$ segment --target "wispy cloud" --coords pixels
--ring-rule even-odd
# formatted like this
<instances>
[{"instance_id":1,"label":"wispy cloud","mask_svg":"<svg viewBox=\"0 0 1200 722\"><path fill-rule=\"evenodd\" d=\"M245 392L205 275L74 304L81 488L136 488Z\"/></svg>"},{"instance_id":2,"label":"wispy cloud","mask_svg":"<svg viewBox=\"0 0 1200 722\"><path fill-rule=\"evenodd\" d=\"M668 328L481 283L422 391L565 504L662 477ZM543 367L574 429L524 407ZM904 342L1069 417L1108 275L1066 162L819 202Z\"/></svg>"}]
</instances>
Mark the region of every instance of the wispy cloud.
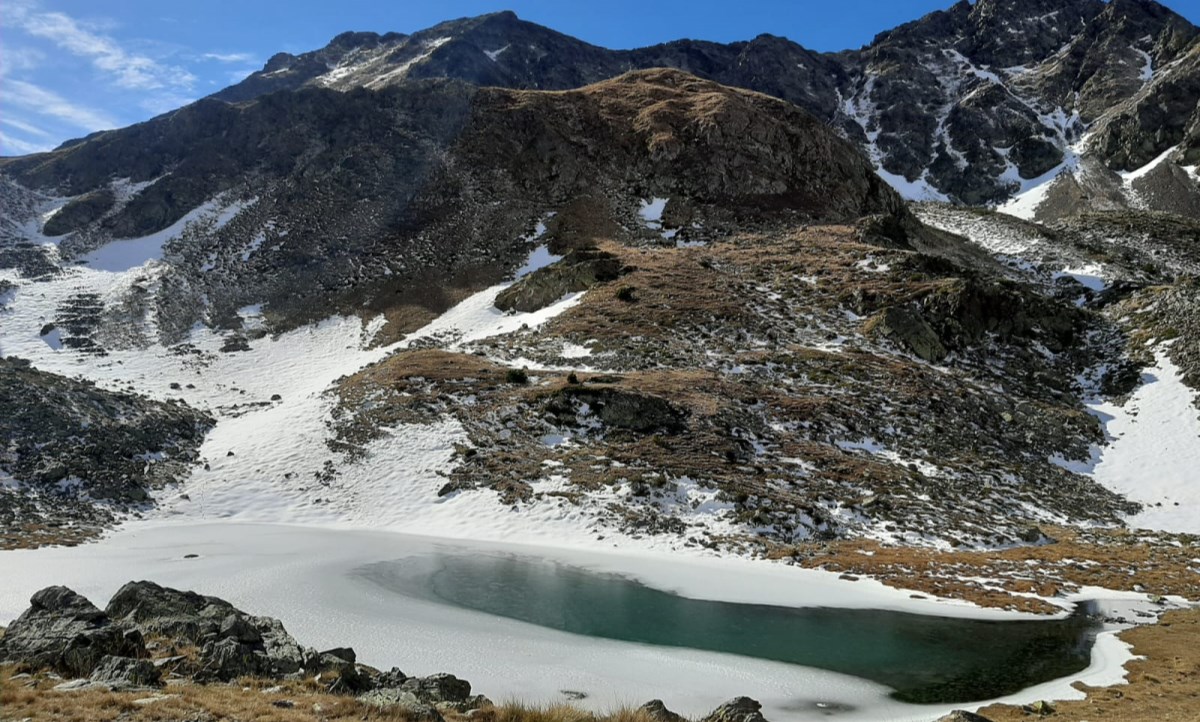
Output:
<instances>
[{"instance_id":1,"label":"wispy cloud","mask_svg":"<svg viewBox=\"0 0 1200 722\"><path fill-rule=\"evenodd\" d=\"M203 53L202 58L224 63L250 63L255 61L255 56L249 53L214 53Z\"/></svg>"},{"instance_id":2,"label":"wispy cloud","mask_svg":"<svg viewBox=\"0 0 1200 722\"><path fill-rule=\"evenodd\" d=\"M112 117L101 111L74 104L51 91L29 82L13 79L4 79L4 98L6 105L14 106L35 114L51 117L65 122L78 129L89 131L115 127L119 124Z\"/></svg>"},{"instance_id":3,"label":"wispy cloud","mask_svg":"<svg viewBox=\"0 0 1200 722\"><path fill-rule=\"evenodd\" d=\"M77 56L89 59L92 65L109 76L115 85L125 88L143 90L167 88L191 88L197 78L184 68L159 62L149 57L128 51L112 38L88 28L67 14L59 12L39 12L31 3L19 3L9 14L9 22L30 35L44 39Z\"/></svg>"},{"instance_id":4,"label":"wispy cloud","mask_svg":"<svg viewBox=\"0 0 1200 722\"><path fill-rule=\"evenodd\" d=\"M7 125L17 130L27 134L42 137L50 137L50 133L42 128L7 115L0 118L0 124Z\"/></svg>"},{"instance_id":5,"label":"wispy cloud","mask_svg":"<svg viewBox=\"0 0 1200 722\"><path fill-rule=\"evenodd\" d=\"M0 130L0 155L20 154L20 155L45 151L51 149L51 145L47 143L32 142L14 137Z\"/></svg>"}]
</instances>

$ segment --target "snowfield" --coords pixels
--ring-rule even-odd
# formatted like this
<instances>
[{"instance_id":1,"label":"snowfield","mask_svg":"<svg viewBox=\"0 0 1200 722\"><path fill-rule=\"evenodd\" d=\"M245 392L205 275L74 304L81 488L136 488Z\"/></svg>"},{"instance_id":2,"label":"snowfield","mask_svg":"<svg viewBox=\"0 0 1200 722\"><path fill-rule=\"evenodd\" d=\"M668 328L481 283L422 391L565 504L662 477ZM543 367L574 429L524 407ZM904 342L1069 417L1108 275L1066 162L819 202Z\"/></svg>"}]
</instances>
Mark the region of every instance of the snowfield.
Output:
<instances>
[{"instance_id":1,"label":"snowfield","mask_svg":"<svg viewBox=\"0 0 1200 722\"><path fill-rule=\"evenodd\" d=\"M1123 406L1101 399L1089 404L1090 411L1103 421L1109 445L1092 448L1091 458L1085 462L1056 461L1071 470L1091 476L1102 484L1144 505L1143 511L1127 519L1130 526L1183 533L1200 534L1200 409L1192 402L1196 394L1183 383L1179 371L1164 348L1158 353L1156 366L1143 372L1143 383Z\"/></svg>"},{"instance_id":2,"label":"snowfield","mask_svg":"<svg viewBox=\"0 0 1200 722\"><path fill-rule=\"evenodd\" d=\"M226 335L198 326L188 339L196 352L182 355L160 345L112 349L103 358L84 355L40 334L66 300L83 292L116 299L134 283L153 289L167 232L98 251L87 266L71 267L50 280L30 281L0 270L0 277L18 285L0 319L0 354L28 359L41 370L91 379L103 388L138 391L158 399L180 398L218 418L201 450L202 462L183 485L162 493L158 507L94 545L0 552L0 624L18 615L35 589L63 583L100 602L133 577L220 595L251 611L281 617L296 636L315 645L352 644L364 661L420 674L450 669L495 698L555 699L563 688L589 691L585 704L597 708L661 697L682 713L697 715L738 694L762 700L771 720L803 719L794 706L796 698L853 705L841 720L929 720L950 709L895 704L881 686L833 673L727 655L586 638L432 603L407 600L403 603L352 574L360 566L449 546L473 553L515 552L635 577L653 586L700 598L771 604L895 609L930 614L996 618L1014 615L954 602L920 599L871 581L847 582L830 573L724 557L662 537L596 536L585 512L561 499L511 510L488 489L436 496L451 468L455 443L467 443L466 433L452 417L430 425L399 425L368 446L365 460L351 465L329 448L333 382L417 341L455 350L468 342L541 324L577 304L582 294L572 294L535 313L502 314L493 304L504 283L478 292L396 345L372 345L383 321L336 317L283 334L251 340L248 352L221 352ZM1165 356L1124 410L1098 405L1115 443L1099 452L1084 472L1142 501L1163 501L1133 521L1163 528L1200 531L1200 500L1193 483L1200 464L1200 423L1174 368ZM1011 700L1081 697L1068 683L1111 684L1121 680L1128 649L1107 631L1096 645L1091 668L1076 676L1026 690ZM691 513L722 528L717 502L702 499ZM557 260L541 247L533 252L522 274ZM663 203L653 198L642 211L647 224L660 222ZM210 206L203 211L208 222L227 222L229 209ZM693 491L683 486L681 508L692 509ZM1090 593L1131 602L1145 596ZM574 346L563 353L584 358L590 350ZM479 650L503 650L505 664ZM253 322L262 309L247 307L242 313Z\"/></svg>"}]
</instances>

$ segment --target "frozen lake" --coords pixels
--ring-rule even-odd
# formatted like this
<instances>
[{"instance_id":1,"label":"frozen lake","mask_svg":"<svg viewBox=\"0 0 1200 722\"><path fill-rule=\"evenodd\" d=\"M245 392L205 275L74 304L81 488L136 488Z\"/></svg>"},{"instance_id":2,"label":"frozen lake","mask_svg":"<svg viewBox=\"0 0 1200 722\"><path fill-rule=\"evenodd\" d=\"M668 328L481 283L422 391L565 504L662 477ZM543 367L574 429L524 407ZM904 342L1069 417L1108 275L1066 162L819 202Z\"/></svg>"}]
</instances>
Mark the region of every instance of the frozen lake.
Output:
<instances>
[{"instance_id":1,"label":"frozen lake","mask_svg":"<svg viewBox=\"0 0 1200 722\"><path fill-rule=\"evenodd\" d=\"M223 597L249 612L277 616L300 641L321 648L349 643L365 663L421 675L446 670L471 681L477 691L498 700L562 701L566 690L588 695L581 704L598 709L661 698L678 712L699 716L732 696L747 695L762 701L769 720L929 720L960 704L905 704L890 697L894 688L974 700L1065 674L1097 684L1119 680L1123 649L1108 634L1102 634L1088 663L1093 630L1079 620L1035 621L962 605L908 599L906 594L868 582L840 582L834 575L761 562L627 551L577 550L450 540L383 532L275 525L156 523L131 524L99 543L72 548L0 552L0 624L20 614L34 590L64 583L102 606L122 583L139 578ZM1023 690L1016 698L1033 699L1071 694L1065 679ZM1006 664L1026 670L1025 678L1004 675L998 688L975 684Z\"/></svg>"}]
</instances>

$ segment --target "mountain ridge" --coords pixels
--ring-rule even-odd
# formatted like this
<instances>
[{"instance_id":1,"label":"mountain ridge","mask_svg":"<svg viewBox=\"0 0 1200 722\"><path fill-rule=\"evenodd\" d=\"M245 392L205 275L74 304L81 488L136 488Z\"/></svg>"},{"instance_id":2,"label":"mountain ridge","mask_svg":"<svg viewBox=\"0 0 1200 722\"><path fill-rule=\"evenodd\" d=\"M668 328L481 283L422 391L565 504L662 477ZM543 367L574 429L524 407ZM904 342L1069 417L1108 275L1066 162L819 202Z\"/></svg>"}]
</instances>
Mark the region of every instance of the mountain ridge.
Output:
<instances>
[{"instance_id":1,"label":"mountain ridge","mask_svg":"<svg viewBox=\"0 0 1200 722\"><path fill-rule=\"evenodd\" d=\"M969 204L999 203L1027 190L1032 182L1056 168L1071 169L1079 140L1111 107L1134 96L1156 71L1182 57L1197 38L1197 27L1154 0L1021 0L998 2L960 3L883 32L861 49L818 54L784 38L767 34L728 44L683 39L630 50L607 50L520 19L511 11L449 21L408 36L395 35L383 57L339 44L298 56L294 72L276 64L213 96L231 101L251 97L263 83L323 83L335 89L400 81L406 78L458 77L474 84L553 89L576 87L640 67L671 66L717 82L764 92L803 106L856 142L894 186L914 199L947 199ZM1163 153L1167 139L1144 130L1138 138L1149 138L1149 150L1128 156L1101 150L1091 153L1115 171L1130 171ZM1021 61L1002 69L990 67L1002 56ZM1119 201L1126 207L1138 205L1130 192ZM1184 98L1194 103L1200 96L1189 87ZM330 62L323 68L312 62L319 56ZM337 61L327 55L337 45ZM373 35L369 46L385 36Z\"/></svg>"}]
</instances>

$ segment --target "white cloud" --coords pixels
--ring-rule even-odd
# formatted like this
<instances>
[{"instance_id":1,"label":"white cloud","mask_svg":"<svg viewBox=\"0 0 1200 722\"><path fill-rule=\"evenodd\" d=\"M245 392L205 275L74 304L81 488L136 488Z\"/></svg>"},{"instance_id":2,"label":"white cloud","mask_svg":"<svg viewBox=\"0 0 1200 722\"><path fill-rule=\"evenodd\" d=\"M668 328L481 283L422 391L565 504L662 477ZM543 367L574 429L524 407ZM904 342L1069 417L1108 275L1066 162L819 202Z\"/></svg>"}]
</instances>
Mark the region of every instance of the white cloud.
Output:
<instances>
[{"instance_id":1,"label":"white cloud","mask_svg":"<svg viewBox=\"0 0 1200 722\"><path fill-rule=\"evenodd\" d=\"M6 75L11 71L26 71L36 69L45 58L44 54L35 49L10 45L6 43L3 52L0 56L0 76Z\"/></svg>"},{"instance_id":2,"label":"white cloud","mask_svg":"<svg viewBox=\"0 0 1200 722\"><path fill-rule=\"evenodd\" d=\"M30 142L20 138L16 138L0 130L0 155L20 155L45 151L52 149L51 145L43 143L34 142Z\"/></svg>"},{"instance_id":3,"label":"white cloud","mask_svg":"<svg viewBox=\"0 0 1200 722\"><path fill-rule=\"evenodd\" d=\"M5 79L3 93L5 104L19 107L36 114L59 119L81 130L90 131L116 127L118 122L102 111L73 104L55 93L28 82L14 79Z\"/></svg>"},{"instance_id":4,"label":"white cloud","mask_svg":"<svg viewBox=\"0 0 1200 722\"><path fill-rule=\"evenodd\" d=\"M225 63L248 63L255 62L255 57L249 53L206 53L201 56L205 59Z\"/></svg>"},{"instance_id":5,"label":"white cloud","mask_svg":"<svg viewBox=\"0 0 1200 722\"><path fill-rule=\"evenodd\" d=\"M0 123L11 127L24 133L41 137L50 137L50 133L42 128L12 117L7 115L0 118Z\"/></svg>"},{"instance_id":6,"label":"white cloud","mask_svg":"<svg viewBox=\"0 0 1200 722\"><path fill-rule=\"evenodd\" d=\"M10 20L29 35L45 39L77 56L88 58L96 68L110 75L116 85L130 89L191 88L197 78L184 68L160 63L148 57L127 51L111 38L83 27L79 22L64 13L58 12L34 12L27 3L10 16Z\"/></svg>"}]
</instances>

